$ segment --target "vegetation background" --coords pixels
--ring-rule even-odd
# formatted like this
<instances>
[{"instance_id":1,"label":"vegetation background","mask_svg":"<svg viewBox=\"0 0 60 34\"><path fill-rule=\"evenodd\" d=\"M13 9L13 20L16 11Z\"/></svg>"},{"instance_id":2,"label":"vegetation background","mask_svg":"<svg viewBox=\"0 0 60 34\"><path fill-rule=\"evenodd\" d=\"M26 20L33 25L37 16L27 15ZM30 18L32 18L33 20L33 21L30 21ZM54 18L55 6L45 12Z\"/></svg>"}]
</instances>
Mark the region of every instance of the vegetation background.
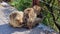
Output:
<instances>
[{"instance_id":1,"label":"vegetation background","mask_svg":"<svg viewBox=\"0 0 60 34\"><path fill-rule=\"evenodd\" d=\"M57 0L41 0L40 3L41 8L42 6L42 10L41 11L44 17L43 21L41 22L47 26L51 27L52 28L56 31L59 32L59 30L55 24L54 22L57 22L60 26L60 14L59 1ZM20 11L22 11L28 7L31 7L32 5L32 0L11 0L13 1L9 2L9 4L16 8ZM52 15L51 13L52 13L54 14ZM55 20L52 19L55 18ZM54 11L52 12L50 11ZM49 6L49 7L48 8L48 6ZM50 9L50 7L51 7L51 8Z\"/></svg>"}]
</instances>

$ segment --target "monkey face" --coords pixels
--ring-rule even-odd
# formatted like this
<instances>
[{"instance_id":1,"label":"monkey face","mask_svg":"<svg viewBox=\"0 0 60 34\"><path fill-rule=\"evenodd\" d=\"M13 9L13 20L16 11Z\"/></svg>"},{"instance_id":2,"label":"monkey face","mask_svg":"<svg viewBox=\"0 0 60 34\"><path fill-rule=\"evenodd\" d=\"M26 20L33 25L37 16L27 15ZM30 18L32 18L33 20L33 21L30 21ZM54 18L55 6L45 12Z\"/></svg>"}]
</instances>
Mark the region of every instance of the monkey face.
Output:
<instances>
[{"instance_id":1,"label":"monkey face","mask_svg":"<svg viewBox=\"0 0 60 34\"><path fill-rule=\"evenodd\" d=\"M20 12L20 14L19 12L15 18L15 21L19 23L21 26L23 23L23 12Z\"/></svg>"},{"instance_id":2,"label":"monkey face","mask_svg":"<svg viewBox=\"0 0 60 34\"><path fill-rule=\"evenodd\" d=\"M23 12L14 12L10 14L10 24L14 26L12 27L22 27L23 25Z\"/></svg>"},{"instance_id":3,"label":"monkey face","mask_svg":"<svg viewBox=\"0 0 60 34\"><path fill-rule=\"evenodd\" d=\"M23 22L23 20L22 16L16 16L15 21L19 23L20 24L24 23Z\"/></svg>"},{"instance_id":4,"label":"monkey face","mask_svg":"<svg viewBox=\"0 0 60 34\"><path fill-rule=\"evenodd\" d=\"M41 11L41 7L37 5L36 5L34 6L33 7L33 8L38 15L39 15L40 11Z\"/></svg>"}]
</instances>

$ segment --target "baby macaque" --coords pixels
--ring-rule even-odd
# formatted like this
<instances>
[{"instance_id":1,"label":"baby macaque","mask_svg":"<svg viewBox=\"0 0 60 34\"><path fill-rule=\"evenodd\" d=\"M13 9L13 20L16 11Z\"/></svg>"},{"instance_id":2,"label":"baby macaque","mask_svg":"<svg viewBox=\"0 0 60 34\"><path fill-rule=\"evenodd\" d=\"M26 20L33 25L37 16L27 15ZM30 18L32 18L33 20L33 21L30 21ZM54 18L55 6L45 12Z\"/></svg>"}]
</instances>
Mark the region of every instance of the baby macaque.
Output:
<instances>
[{"instance_id":1,"label":"baby macaque","mask_svg":"<svg viewBox=\"0 0 60 34\"><path fill-rule=\"evenodd\" d=\"M21 10L20 12L18 11L14 12L12 12L9 17L10 19L10 23L9 24L14 27L22 27L24 25L23 22L23 12Z\"/></svg>"},{"instance_id":2,"label":"baby macaque","mask_svg":"<svg viewBox=\"0 0 60 34\"><path fill-rule=\"evenodd\" d=\"M41 11L41 7L37 5L36 5L32 7L34 8L33 9L36 11L37 15L39 15Z\"/></svg>"},{"instance_id":3,"label":"baby macaque","mask_svg":"<svg viewBox=\"0 0 60 34\"><path fill-rule=\"evenodd\" d=\"M42 18L41 9L41 7L37 5L34 5L33 8L34 9L36 13L38 18Z\"/></svg>"},{"instance_id":4,"label":"baby macaque","mask_svg":"<svg viewBox=\"0 0 60 34\"><path fill-rule=\"evenodd\" d=\"M30 29L36 24L35 21L35 20L37 16L33 8L28 8L24 10L24 15L26 22L26 26Z\"/></svg>"}]
</instances>

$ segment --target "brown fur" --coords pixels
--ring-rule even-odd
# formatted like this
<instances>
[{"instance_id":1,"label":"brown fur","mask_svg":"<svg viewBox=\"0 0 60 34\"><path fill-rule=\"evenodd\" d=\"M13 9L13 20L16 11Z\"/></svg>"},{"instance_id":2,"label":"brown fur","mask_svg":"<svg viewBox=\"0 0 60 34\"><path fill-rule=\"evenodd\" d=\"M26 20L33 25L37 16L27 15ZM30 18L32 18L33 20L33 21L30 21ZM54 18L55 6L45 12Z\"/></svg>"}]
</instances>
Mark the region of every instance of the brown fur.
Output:
<instances>
[{"instance_id":1,"label":"brown fur","mask_svg":"<svg viewBox=\"0 0 60 34\"><path fill-rule=\"evenodd\" d=\"M28 8L24 10L24 14L26 22L27 27L30 29L35 25L32 24L36 24L34 22L36 18L37 14L36 16L36 13L35 13L33 8Z\"/></svg>"},{"instance_id":2,"label":"brown fur","mask_svg":"<svg viewBox=\"0 0 60 34\"><path fill-rule=\"evenodd\" d=\"M16 11L18 12L12 12L9 17L10 19L10 25L12 25L14 27L22 27L23 25L23 12Z\"/></svg>"}]
</instances>

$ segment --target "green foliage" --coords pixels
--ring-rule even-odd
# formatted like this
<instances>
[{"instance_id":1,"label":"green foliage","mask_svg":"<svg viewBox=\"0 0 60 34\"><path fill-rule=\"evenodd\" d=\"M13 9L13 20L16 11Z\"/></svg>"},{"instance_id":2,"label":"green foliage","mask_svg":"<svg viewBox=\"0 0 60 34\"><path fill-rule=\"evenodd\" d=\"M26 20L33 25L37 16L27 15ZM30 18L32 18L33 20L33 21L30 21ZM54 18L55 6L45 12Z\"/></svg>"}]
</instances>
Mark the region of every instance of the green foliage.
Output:
<instances>
[{"instance_id":1,"label":"green foliage","mask_svg":"<svg viewBox=\"0 0 60 34\"><path fill-rule=\"evenodd\" d=\"M32 3L32 0L13 0L10 4L15 7L19 10L22 11L28 7L31 7Z\"/></svg>"},{"instance_id":2,"label":"green foliage","mask_svg":"<svg viewBox=\"0 0 60 34\"><path fill-rule=\"evenodd\" d=\"M42 13L43 14L45 18L43 19L42 23L48 26L49 26L58 32L59 32L59 31L55 24L54 23L53 18L49 10L45 4L46 3L40 2L41 7L43 8ZM32 5L32 0L13 0L10 4L15 7L19 10L21 11L22 9L22 11L28 7L31 7ZM54 6L58 7L58 0L44 0L47 4L48 2L50 6L52 6L53 11L55 19L57 19L56 23L57 21L59 25L60 23L60 19L59 12ZM56 18L59 17L58 19Z\"/></svg>"},{"instance_id":3,"label":"green foliage","mask_svg":"<svg viewBox=\"0 0 60 34\"><path fill-rule=\"evenodd\" d=\"M43 13L45 17L45 20L44 18L43 23L49 26L58 32L59 32L59 31L55 24L54 25L53 16L52 17L51 13L49 9L51 9L51 8L47 9L49 8L45 5L45 3L40 3L42 4L42 8L44 8ZM54 7L58 7L58 0L45 0L45 2L49 4L48 5L52 6L53 13L55 18L56 20L58 16L59 17L58 14L59 16L59 11ZM60 22L57 21L59 20L55 21L58 22L59 25ZM58 19L60 20L59 18Z\"/></svg>"}]
</instances>

